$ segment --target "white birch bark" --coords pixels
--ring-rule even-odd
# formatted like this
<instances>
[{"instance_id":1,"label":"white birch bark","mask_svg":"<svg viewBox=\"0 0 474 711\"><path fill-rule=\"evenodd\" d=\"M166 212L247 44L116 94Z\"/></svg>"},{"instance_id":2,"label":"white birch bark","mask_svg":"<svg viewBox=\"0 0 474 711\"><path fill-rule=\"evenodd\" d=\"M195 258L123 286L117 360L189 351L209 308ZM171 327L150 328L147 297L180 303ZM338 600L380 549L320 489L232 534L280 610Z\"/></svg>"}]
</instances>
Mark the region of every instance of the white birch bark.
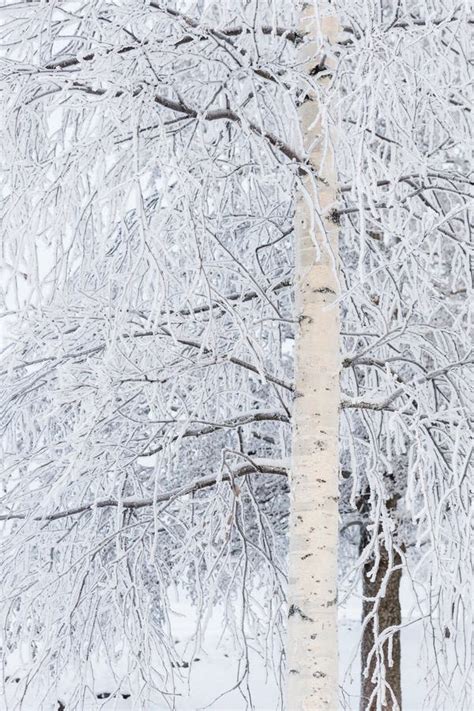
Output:
<instances>
[{"instance_id":1,"label":"white birch bark","mask_svg":"<svg viewBox=\"0 0 474 711\"><path fill-rule=\"evenodd\" d=\"M312 711L337 708L337 607L336 603L338 504L338 435L339 385L339 316L336 301L338 290L336 264L338 229L329 216L336 200L336 182L333 157L327 139L316 96L309 95L300 110L300 120L306 148L319 177L317 185L307 177L298 200L295 219L296 259L296 307L300 325L296 348L296 397L294 411L289 577L288 667L289 674L287 708L292 711ZM332 39L338 29L336 20L326 16L317 22L312 16L314 9L304 10L302 28L306 34L311 33L313 41L305 45L303 58L308 72L322 59L316 36Z\"/></svg>"}]
</instances>

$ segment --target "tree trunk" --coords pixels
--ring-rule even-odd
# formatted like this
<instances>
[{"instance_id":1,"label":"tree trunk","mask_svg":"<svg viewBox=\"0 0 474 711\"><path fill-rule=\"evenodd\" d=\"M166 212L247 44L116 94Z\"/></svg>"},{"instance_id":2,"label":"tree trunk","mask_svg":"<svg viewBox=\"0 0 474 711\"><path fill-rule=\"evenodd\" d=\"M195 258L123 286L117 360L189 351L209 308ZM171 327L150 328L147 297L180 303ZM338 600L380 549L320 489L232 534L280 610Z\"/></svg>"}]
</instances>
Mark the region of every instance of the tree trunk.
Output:
<instances>
[{"instance_id":1,"label":"tree trunk","mask_svg":"<svg viewBox=\"0 0 474 711\"><path fill-rule=\"evenodd\" d=\"M323 121L317 118L319 108L315 96L309 93L300 110L300 120L306 147L318 175L318 182L305 177L297 203L295 219L296 307L299 324L295 358L296 372L296 397L293 414L293 432L289 563L288 678L287 711L317 711L324 708L333 711L338 708L337 645L337 605L338 473L339 463L338 442L339 380L340 361L339 348L339 315L336 301L338 292L337 267L337 226L331 219L331 212L335 205L337 193L333 156ZM315 22L308 7L303 17L302 29L312 40L305 48L303 57L308 73L316 74L321 57ZM323 17L320 27L323 36L332 40L338 29L334 18Z\"/></svg>"},{"instance_id":2,"label":"tree trunk","mask_svg":"<svg viewBox=\"0 0 474 711\"><path fill-rule=\"evenodd\" d=\"M387 549L382 546L380 552L380 559L374 579L370 577L374 562L372 558L365 563L362 574L363 580L363 590L362 623L375 611L373 605L377 605L377 618L378 636L391 627L401 625L400 585L402 572L401 566L402 562L399 551L394 551L391 565ZM383 644L381 651L384 660L386 688L385 703L377 708L377 672L376 668L377 656L373 654L366 674L364 672L367 664L367 660L376 640L373 616L363 629L361 648L361 688L360 711L376 711L379 707L387 711L399 711L402 707L401 682L401 658L400 631L393 635L391 645L392 663L389 667L389 645L388 641ZM368 542L366 530L361 538L360 551L362 552ZM383 585L386 585L385 592L378 602L374 602ZM391 566L398 568L389 573L388 582L384 581Z\"/></svg>"}]
</instances>

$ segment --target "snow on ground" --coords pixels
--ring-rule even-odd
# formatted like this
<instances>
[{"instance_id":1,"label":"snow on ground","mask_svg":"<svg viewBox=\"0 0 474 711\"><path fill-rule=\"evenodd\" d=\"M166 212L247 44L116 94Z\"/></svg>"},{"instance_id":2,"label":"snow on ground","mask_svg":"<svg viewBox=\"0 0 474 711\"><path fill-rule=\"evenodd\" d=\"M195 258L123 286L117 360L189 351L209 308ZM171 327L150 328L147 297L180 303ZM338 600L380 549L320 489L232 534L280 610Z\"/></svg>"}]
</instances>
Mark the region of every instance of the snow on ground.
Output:
<instances>
[{"instance_id":1,"label":"snow on ground","mask_svg":"<svg viewBox=\"0 0 474 711\"><path fill-rule=\"evenodd\" d=\"M201 650L195 653L193 638L195 611L190 602L183 598L173 602L172 628L178 655L189 668L183 669L183 681L176 686L177 694L174 707L171 701L167 704L158 697L146 706L147 711L194 711L207 708L217 711L239 711L248 708L246 697L250 693L254 708L264 711L275 711L278 707L279 690L276 681L265 669L265 665L258 653L250 648L249 653L250 670L248 688L245 683L242 692L234 688L242 668L236 655L235 646L230 635L222 636L224 626L223 609L217 606L209 621ZM135 708L132 697L125 699L121 698L122 693L127 694L130 690L125 681L115 696L84 703L83 711L131 711ZM105 664L98 660L93 662L94 678L89 682L96 695L117 690L117 683ZM41 703L43 693L36 687L29 692L21 703L21 711L52 711L51 700ZM0 711L14 709L22 693L21 684L9 682L7 697L0 697ZM9 673L13 679L21 678L24 662L18 657L9 661ZM54 693L54 698L61 699L67 710L68 678L65 678ZM186 677L190 671L189 684Z\"/></svg>"},{"instance_id":2,"label":"snow on ground","mask_svg":"<svg viewBox=\"0 0 474 711\"><path fill-rule=\"evenodd\" d=\"M179 685L175 704L166 704L162 698L154 700L146 706L147 711L197 711L205 708L214 711L244 711L249 708L244 694L235 688L239 670L239 662L230 636L222 638L223 622L223 611L218 606L210 619L203 645L203 650L194 653L191 639L195 614L190 602L181 598L174 603L173 630L180 657L189 664L190 678L189 687L185 680ZM358 711L359 662L357 648L360 625L358 621L359 607L357 600L353 600L342 610L340 622L340 682L344 689L343 711ZM426 690L417 662L420 658L422 634L421 624L415 623L407 626L402 633L404 711L421 711ZM254 707L258 711L275 711L278 707L278 687L274 678L266 673L263 661L256 652L250 650L250 663L249 687ZM83 711L132 711L135 707L132 698L124 699L120 695L130 691L125 682L117 695L89 702L83 706ZM116 690L117 686L106 666L98 660L94 665L94 678L91 682L95 695ZM52 711L51 701L42 704L39 689L34 689L23 700L20 707L22 711ZM0 711L6 711L14 707L21 684L8 683L8 698L0 697ZM67 711L68 680L64 679L54 696L64 700ZM17 659L15 669L10 665L13 678L21 677L21 661ZM346 673L352 659L351 673Z\"/></svg>"}]
</instances>

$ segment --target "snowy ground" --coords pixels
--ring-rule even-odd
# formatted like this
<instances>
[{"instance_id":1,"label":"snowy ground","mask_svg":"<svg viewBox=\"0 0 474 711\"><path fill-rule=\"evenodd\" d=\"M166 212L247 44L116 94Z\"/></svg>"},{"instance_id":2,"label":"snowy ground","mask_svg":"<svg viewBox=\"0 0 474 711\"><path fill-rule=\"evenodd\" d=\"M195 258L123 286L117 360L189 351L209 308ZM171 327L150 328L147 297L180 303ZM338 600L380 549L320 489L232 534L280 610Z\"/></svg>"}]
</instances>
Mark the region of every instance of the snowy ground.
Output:
<instances>
[{"instance_id":1,"label":"snowy ground","mask_svg":"<svg viewBox=\"0 0 474 711\"><path fill-rule=\"evenodd\" d=\"M182 683L175 706L156 700L146 707L153 711L197 711L201 709L211 709L215 711L243 711L250 708L244 694L234 688L240 667L230 639L221 639L223 623L221 611L217 610L210 622L204 644L204 650L195 655L189 645L190 630L193 611L189 603L182 600L175 605L174 632L182 659L190 662L190 684ZM357 621L358 607L355 602L346 608L340 621L340 658L341 684L344 689L344 711L358 710L358 688L359 662L356 648L360 627ZM404 711L421 711L426 690L417 663L421 648L421 628L418 623L406 627L402 634L403 660L403 683ZM256 653L250 651L250 664L249 687L254 708L260 711L275 711L278 707L278 688L275 680L266 674L262 661ZM130 711L135 708L132 698L124 699L119 696L99 699L83 707L85 711ZM117 684L98 663L95 667L94 692L98 694L113 691ZM23 711L52 711L51 701L41 705L39 693L25 697L20 707ZM0 697L0 709L10 709L18 698L19 684L11 683L7 701ZM57 691L57 698L67 699L67 679ZM21 663L17 663L17 667L12 676L21 676ZM353 659L351 674L345 673ZM123 685L119 693L129 691Z\"/></svg>"}]
</instances>

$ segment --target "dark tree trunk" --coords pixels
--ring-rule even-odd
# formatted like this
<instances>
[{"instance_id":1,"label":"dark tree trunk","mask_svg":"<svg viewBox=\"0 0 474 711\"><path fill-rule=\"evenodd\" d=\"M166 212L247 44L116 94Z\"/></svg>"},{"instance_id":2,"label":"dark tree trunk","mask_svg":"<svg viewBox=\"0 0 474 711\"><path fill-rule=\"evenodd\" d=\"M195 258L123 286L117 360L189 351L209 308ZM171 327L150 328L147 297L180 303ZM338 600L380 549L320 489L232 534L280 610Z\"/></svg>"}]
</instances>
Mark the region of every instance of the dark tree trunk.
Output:
<instances>
[{"instance_id":1,"label":"dark tree trunk","mask_svg":"<svg viewBox=\"0 0 474 711\"><path fill-rule=\"evenodd\" d=\"M392 567L397 565L397 570L391 572L387 583L384 597L378 602L378 631L380 635L387 628L399 625L401 621L400 590L401 572L401 557L398 551L394 551ZM402 707L401 680L401 657L400 632L396 632L392 638L392 665L389 667L389 658L388 641L383 646L383 650L385 662L385 679L390 688L391 693L387 688L384 711L394 711ZM376 658L372 656L367 676L364 673L368 657L374 645L374 626L372 618L364 628L361 647L361 690L360 711L376 711L377 706L376 699L370 700L376 685L372 679L375 669ZM373 566L373 560L369 559L364 566L363 573L363 594L362 623L374 609L374 599L380 590L385 577L389 568L389 557L386 549L382 548L380 552L380 561L374 580L368 576ZM361 552L365 547L368 541L368 535L364 528L361 538L360 546Z\"/></svg>"}]
</instances>

